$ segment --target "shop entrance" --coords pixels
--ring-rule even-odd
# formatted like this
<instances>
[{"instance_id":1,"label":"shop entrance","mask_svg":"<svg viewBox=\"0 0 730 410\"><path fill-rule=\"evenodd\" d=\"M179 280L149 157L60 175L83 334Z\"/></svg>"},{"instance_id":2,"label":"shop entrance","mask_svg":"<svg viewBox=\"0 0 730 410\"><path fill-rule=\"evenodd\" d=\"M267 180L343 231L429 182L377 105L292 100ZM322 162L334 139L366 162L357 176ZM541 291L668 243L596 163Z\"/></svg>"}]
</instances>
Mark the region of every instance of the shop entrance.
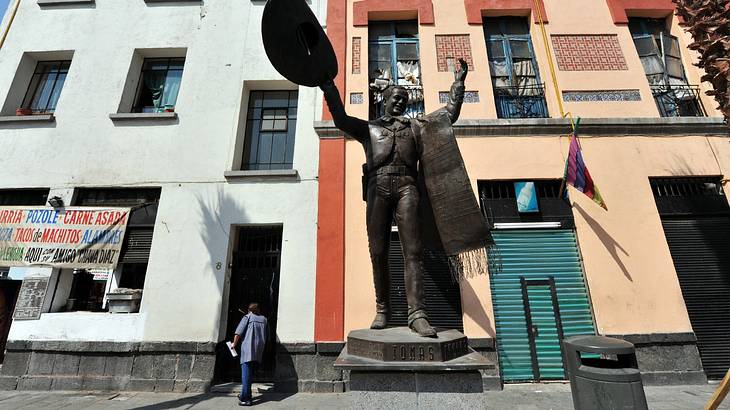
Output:
<instances>
[{"instance_id":1,"label":"shop entrance","mask_svg":"<svg viewBox=\"0 0 730 410\"><path fill-rule=\"evenodd\" d=\"M566 229L523 229L517 230L499 230L492 232L500 258L500 266L492 271L490 276L497 335L497 346L502 376L504 382L554 380L565 379L560 339L574 335L595 334L592 315L574 232Z\"/></svg>"},{"instance_id":2,"label":"shop entrance","mask_svg":"<svg viewBox=\"0 0 730 410\"><path fill-rule=\"evenodd\" d=\"M708 379L722 379L730 367L730 295L730 242L727 235L730 230L730 210L720 177L690 177L686 178L652 178L651 185L667 241L691 324L696 337L703 368Z\"/></svg>"},{"instance_id":3,"label":"shop entrance","mask_svg":"<svg viewBox=\"0 0 730 410\"><path fill-rule=\"evenodd\" d=\"M225 340L232 340L236 328L242 317L246 314L249 303L255 302L259 304L261 314L268 318L268 339L262 363L254 375L254 382L269 382L274 380L276 344L276 332L282 239L282 226L253 226L239 228L236 248L233 257L227 317L227 326ZM221 370L219 378L222 382L240 382L240 366L238 361L231 358L227 350L219 354L219 366Z\"/></svg>"},{"instance_id":4,"label":"shop entrance","mask_svg":"<svg viewBox=\"0 0 730 410\"><path fill-rule=\"evenodd\" d=\"M493 229L492 234L495 244L489 282L491 289L497 338L497 348L502 379L506 382L566 379L560 342L564 337L595 334L592 312L575 233L573 213L570 203L562 198L563 187L561 180L517 181L479 181L482 211Z\"/></svg>"},{"instance_id":5,"label":"shop entrance","mask_svg":"<svg viewBox=\"0 0 730 410\"><path fill-rule=\"evenodd\" d=\"M22 281L18 280L0 279L0 363L3 363L4 357L5 347L12 322L12 316L19 291Z\"/></svg>"},{"instance_id":6,"label":"shop entrance","mask_svg":"<svg viewBox=\"0 0 730 410\"><path fill-rule=\"evenodd\" d=\"M454 280L449 270L448 259L444 252L424 249L424 280L426 296L426 309L430 324L439 330L444 329L455 329L463 332L463 320L459 282ZM408 306L405 292L404 263L402 246L397 232L392 232L389 253L389 263L391 275L390 298L392 312L388 324L392 327L404 327L408 325Z\"/></svg>"}]
</instances>

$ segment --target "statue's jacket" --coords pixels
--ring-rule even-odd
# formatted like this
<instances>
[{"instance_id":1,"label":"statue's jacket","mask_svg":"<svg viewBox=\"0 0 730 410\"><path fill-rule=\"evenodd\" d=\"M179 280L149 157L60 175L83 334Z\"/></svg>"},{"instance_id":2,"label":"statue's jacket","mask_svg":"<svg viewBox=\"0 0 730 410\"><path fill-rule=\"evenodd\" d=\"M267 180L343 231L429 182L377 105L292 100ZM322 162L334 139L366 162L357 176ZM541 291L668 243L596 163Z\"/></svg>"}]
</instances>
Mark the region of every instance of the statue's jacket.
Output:
<instances>
[{"instance_id":1,"label":"statue's jacket","mask_svg":"<svg viewBox=\"0 0 730 410\"><path fill-rule=\"evenodd\" d=\"M452 273L459 277L476 273L486 273L486 255L481 256L485 247L490 247L493 243L486 221L479 208L452 127L453 115L445 107L418 119L392 121L386 116L369 122L348 116L335 87L325 90L325 97L337 127L363 144L365 149L367 172L372 173L381 167L388 164L397 136L407 133L415 143L398 146L406 152L399 152L399 156L408 168L418 172L418 184L421 191L427 194L421 196L421 218L424 243L430 249L443 249L449 257ZM458 91L463 92L463 86L455 83L451 90L450 99L461 103ZM466 265L471 265L469 269L464 269ZM476 258L480 262L472 263Z\"/></svg>"},{"instance_id":2,"label":"statue's jacket","mask_svg":"<svg viewBox=\"0 0 730 410\"><path fill-rule=\"evenodd\" d=\"M397 150L398 157L403 164L415 173L417 171L418 161L420 154L412 122L408 119L399 118L399 119L384 117L369 122L369 129L368 138L364 141L364 145L366 156L367 170L372 173L382 166L389 165L394 150ZM404 143L396 144L396 139L406 140L411 138L411 141Z\"/></svg>"}]
</instances>

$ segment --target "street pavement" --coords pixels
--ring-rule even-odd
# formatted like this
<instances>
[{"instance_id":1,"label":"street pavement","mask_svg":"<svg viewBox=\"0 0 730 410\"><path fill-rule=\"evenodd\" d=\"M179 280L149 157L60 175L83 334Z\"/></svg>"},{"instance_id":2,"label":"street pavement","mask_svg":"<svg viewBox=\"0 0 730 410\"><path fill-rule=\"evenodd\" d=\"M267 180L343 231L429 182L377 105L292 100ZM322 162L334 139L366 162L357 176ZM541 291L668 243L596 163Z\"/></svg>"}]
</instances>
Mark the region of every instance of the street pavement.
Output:
<instances>
[{"instance_id":1,"label":"street pavement","mask_svg":"<svg viewBox=\"0 0 730 410\"><path fill-rule=\"evenodd\" d=\"M257 394L253 408L266 409L499 409L532 410L541 409L572 409L570 386L564 383L507 385L504 390L477 394L395 393L354 392L335 394L295 394L289 395L264 392ZM127 392L114 393L104 392L70 392L6 391L0 393L0 409L135 409L139 410L160 409L239 409L238 402L234 394L208 393L204 394L149 393ZM702 409L718 385L706 385L647 387L645 389L650 409L680 409L685 410ZM730 403L726 403L719 408L730 410Z\"/></svg>"}]
</instances>

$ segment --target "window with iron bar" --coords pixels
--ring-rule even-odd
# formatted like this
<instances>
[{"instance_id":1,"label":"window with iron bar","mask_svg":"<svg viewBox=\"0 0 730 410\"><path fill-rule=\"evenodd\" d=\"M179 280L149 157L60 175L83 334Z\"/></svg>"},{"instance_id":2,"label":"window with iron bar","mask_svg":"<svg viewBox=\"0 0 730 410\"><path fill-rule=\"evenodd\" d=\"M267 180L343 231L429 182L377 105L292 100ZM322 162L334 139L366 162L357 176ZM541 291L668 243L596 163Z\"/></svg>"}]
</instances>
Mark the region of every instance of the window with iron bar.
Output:
<instances>
[{"instance_id":1,"label":"window with iron bar","mask_svg":"<svg viewBox=\"0 0 730 410\"><path fill-rule=\"evenodd\" d=\"M382 92L387 85L399 85L406 89L409 95L409 101L404 115L408 117L418 117L424 113L424 104L420 65L420 59L418 29L418 21L384 21L370 22L368 28L369 42L369 78L371 85L371 92L370 117L374 119L384 115L384 104Z\"/></svg>"},{"instance_id":2,"label":"window with iron bar","mask_svg":"<svg viewBox=\"0 0 730 410\"><path fill-rule=\"evenodd\" d=\"M153 113L169 111L174 111L180 87L185 58L148 58L144 60L139 84L133 110L134 112Z\"/></svg>"},{"instance_id":3,"label":"window with iron bar","mask_svg":"<svg viewBox=\"0 0 730 410\"><path fill-rule=\"evenodd\" d=\"M705 116L705 111L699 98L699 88L688 84L681 57L680 45L677 37L670 35L666 19L629 18L629 27L636 49L641 61L661 117L692 116Z\"/></svg>"},{"instance_id":4,"label":"window with iron bar","mask_svg":"<svg viewBox=\"0 0 730 410\"><path fill-rule=\"evenodd\" d=\"M681 197L704 196L725 196L720 177L689 177L687 178L651 178L651 187L655 197Z\"/></svg>"},{"instance_id":5,"label":"window with iron bar","mask_svg":"<svg viewBox=\"0 0 730 410\"><path fill-rule=\"evenodd\" d=\"M21 107L22 108L31 110L34 114L54 113L71 64L70 59L62 61L50 61L38 62L35 69L30 83Z\"/></svg>"},{"instance_id":6,"label":"window with iron bar","mask_svg":"<svg viewBox=\"0 0 730 410\"><path fill-rule=\"evenodd\" d=\"M529 23L527 18L517 17L505 17L487 18L482 21L487 44L488 57L498 114L498 118L543 118L548 116L544 93L544 86L540 81L539 71L530 35Z\"/></svg>"},{"instance_id":7,"label":"window with iron bar","mask_svg":"<svg viewBox=\"0 0 730 410\"><path fill-rule=\"evenodd\" d=\"M295 141L298 100L298 91L281 90L277 91L250 91L242 165L242 170L269 170L292 169Z\"/></svg>"}]
</instances>

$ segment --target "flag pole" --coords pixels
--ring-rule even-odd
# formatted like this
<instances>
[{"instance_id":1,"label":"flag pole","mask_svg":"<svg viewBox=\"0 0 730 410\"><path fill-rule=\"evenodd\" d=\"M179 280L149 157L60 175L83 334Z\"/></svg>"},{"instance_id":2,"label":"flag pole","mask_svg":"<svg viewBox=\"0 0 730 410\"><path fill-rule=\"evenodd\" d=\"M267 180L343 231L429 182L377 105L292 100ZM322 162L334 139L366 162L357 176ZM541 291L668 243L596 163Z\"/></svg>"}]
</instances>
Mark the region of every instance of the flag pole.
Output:
<instances>
[{"instance_id":1,"label":"flag pole","mask_svg":"<svg viewBox=\"0 0 730 410\"><path fill-rule=\"evenodd\" d=\"M577 134L581 119L579 116L575 123L572 128L573 128L573 132L569 141L569 152L566 158L563 177L561 182L561 186L559 192L559 196L562 198L567 192L567 177L568 165L570 157L570 146L574 137L579 146L579 142L577 139ZM572 124L572 115L570 118Z\"/></svg>"}]
</instances>

